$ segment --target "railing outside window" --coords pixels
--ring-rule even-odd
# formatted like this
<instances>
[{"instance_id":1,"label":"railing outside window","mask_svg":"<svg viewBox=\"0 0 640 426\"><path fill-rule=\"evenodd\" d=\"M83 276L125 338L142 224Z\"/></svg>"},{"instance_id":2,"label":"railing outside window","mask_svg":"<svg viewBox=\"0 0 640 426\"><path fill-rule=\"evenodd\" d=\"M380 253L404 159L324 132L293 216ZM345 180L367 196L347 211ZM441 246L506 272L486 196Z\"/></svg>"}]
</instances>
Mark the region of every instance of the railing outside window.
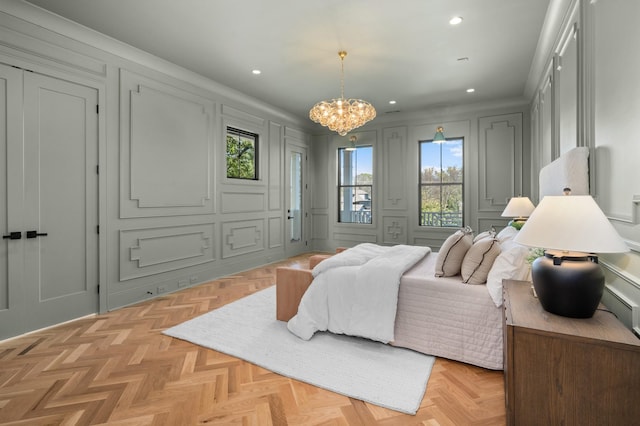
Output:
<instances>
[{"instance_id":1,"label":"railing outside window","mask_svg":"<svg viewBox=\"0 0 640 426\"><path fill-rule=\"evenodd\" d=\"M373 192L373 148L369 146L358 146L354 148L338 148L338 185L337 189L338 203L338 222L343 223L366 224L372 224Z\"/></svg>"},{"instance_id":2,"label":"railing outside window","mask_svg":"<svg viewBox=\"0 0 640 426\"><path fill-rule=\"evenodd\" d=\"M463 227L463 212L428 212L422 211L420 217L420 226L448 227Z\"/></svg>"},{"instance_id":3,"label":"railing outside window","mask_svg":"<svg viewBox=\"0 0 640 426\"><path fill-rule=\"evenodd\" d=\"M464 203L463 138L448 138L444 141L438 141L428 140L419 142L419 226L442 227L463 227L463 209Z\"/></svg>"},{"instance_id":4,"label":"railing outside window","mask_svg":"<svg viewBox=\"0 0 640 426\"><path fill-rule=\"evenodd\" d=\"M355 223L360 224L371 224L372 218L371 211L352 211L350 212L343 213L343 218L343 222ZM349 215L349 218L345 217L345 215Z\"/></svg>"}]
</instances>

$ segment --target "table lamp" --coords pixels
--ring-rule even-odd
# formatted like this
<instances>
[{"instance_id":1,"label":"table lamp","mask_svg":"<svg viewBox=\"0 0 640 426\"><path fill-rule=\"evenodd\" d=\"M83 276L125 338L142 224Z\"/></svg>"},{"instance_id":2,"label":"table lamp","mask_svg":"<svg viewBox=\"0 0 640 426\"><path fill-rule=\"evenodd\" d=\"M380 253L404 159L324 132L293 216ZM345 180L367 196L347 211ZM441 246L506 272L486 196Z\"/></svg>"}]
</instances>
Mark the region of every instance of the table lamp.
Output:
<instances>
[{"instance_id":1,"label":"table lamp","mask_svg":"<svg viewBox=\"0 0 640 426\"><path fill-rule=\"evenodd\" d=\"M535 260L531 268L533 285L541 305L546 311L562 316L576 318L590 318L597 308L602 296L604 287L604 276L595 253L612 253L629 251L629 249L591 196L563 195L561 196L545 196L513 240L523 245L545 249L545 255Z\"/></svg>"},{"instance_id":2,"label":"table lamp","mask_svg":"<svg viewBox=\"0 0 640 426\"><path fill-rule=\"evenodd\" d=\"M523 224L534 210L535 208L533 204L528 197L523 197L512 197L501 215L503 217L510 217L514 218L509 224L517 229L521 229Z\"/></svg>"}]
</instances>

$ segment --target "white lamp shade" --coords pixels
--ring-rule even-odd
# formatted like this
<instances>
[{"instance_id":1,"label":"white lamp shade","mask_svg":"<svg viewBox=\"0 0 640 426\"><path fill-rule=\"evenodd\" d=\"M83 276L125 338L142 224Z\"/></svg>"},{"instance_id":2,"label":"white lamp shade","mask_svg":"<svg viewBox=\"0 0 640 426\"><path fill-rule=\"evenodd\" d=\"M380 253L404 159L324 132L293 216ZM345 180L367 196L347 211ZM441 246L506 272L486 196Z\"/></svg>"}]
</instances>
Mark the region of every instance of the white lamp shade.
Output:
<instances>
[{"instance_id":1,"label":"white lamp shade","mask_svg":"<svg viewBox=\"0 0 640 426\"><path fill-rule=\"evenodd\" d=\"M548 249L592 253L613 253L630 251L629 249L591 196L565 195L561 196L548 196L544 197L517 235L514 241L523 245Z\"/></svg>"},{"instance_id":2,"label":"white lamp shade","mask_svg":"<svg viewBox=\"0 0 640 426\"><path fill-rule=\"evenodd\" d=\"M507 217L522 218L529 217L532 212L534 211L535 207L528 197L512 197L501 215L503 217Z\"/></svg>"}]
</instances>

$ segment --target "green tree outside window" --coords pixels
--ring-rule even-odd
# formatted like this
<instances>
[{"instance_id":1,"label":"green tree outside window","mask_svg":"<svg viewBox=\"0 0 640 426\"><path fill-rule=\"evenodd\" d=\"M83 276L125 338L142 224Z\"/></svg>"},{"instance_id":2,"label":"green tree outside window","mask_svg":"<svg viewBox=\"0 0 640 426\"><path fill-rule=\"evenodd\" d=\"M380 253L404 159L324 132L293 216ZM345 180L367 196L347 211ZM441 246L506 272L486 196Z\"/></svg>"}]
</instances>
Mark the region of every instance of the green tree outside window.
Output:
<instances>
[{"instance_id":1,"label":"green tree outside window","mask_svg":"<svg viewBox=\"0 0 640 426\"><path fill-rule=\"evenodd\" d=\"M227 176L229 178L256 180L258 179L258 169L257 165L258 151L258 135L229 127L227 128L226 145L226 154Z\"/></svg>"},{"instance_id":2,"label":"green tree outside window","mask_svg":"<svg viewBox=\"0 0 640 426\"><path fill-rule=\"evenodd\" d=\"M420 190L419 195L420 215L419 226L448 227L463 227L463 221L463 139L457 138L455 139L448 139L444 142L420 141Z\"/></svg>"}]
</instances>

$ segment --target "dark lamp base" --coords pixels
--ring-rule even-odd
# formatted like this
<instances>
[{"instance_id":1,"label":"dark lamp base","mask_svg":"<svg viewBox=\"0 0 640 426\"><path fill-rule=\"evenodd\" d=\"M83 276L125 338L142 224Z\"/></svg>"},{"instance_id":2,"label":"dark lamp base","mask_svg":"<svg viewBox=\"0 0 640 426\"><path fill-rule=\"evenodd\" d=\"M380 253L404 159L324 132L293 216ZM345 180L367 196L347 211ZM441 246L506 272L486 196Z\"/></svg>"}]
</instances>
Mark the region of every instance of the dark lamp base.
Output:
<instances>
[{"instance_id":1,"label":"dark lamp base","mask_svg":"<svg viewBox=\"0 0 640 426\"><path fill-rule=\"evenodd\" d=\"M604 275L597 261L597 257L589 255L579 256L557 256L548 253L537 259L532 263L532 279L535 290L542 307L547 311L557 315L574 318L588 318L592 317L598 306L602 297L604 286Z\"/></svg>"}]
</instances>

